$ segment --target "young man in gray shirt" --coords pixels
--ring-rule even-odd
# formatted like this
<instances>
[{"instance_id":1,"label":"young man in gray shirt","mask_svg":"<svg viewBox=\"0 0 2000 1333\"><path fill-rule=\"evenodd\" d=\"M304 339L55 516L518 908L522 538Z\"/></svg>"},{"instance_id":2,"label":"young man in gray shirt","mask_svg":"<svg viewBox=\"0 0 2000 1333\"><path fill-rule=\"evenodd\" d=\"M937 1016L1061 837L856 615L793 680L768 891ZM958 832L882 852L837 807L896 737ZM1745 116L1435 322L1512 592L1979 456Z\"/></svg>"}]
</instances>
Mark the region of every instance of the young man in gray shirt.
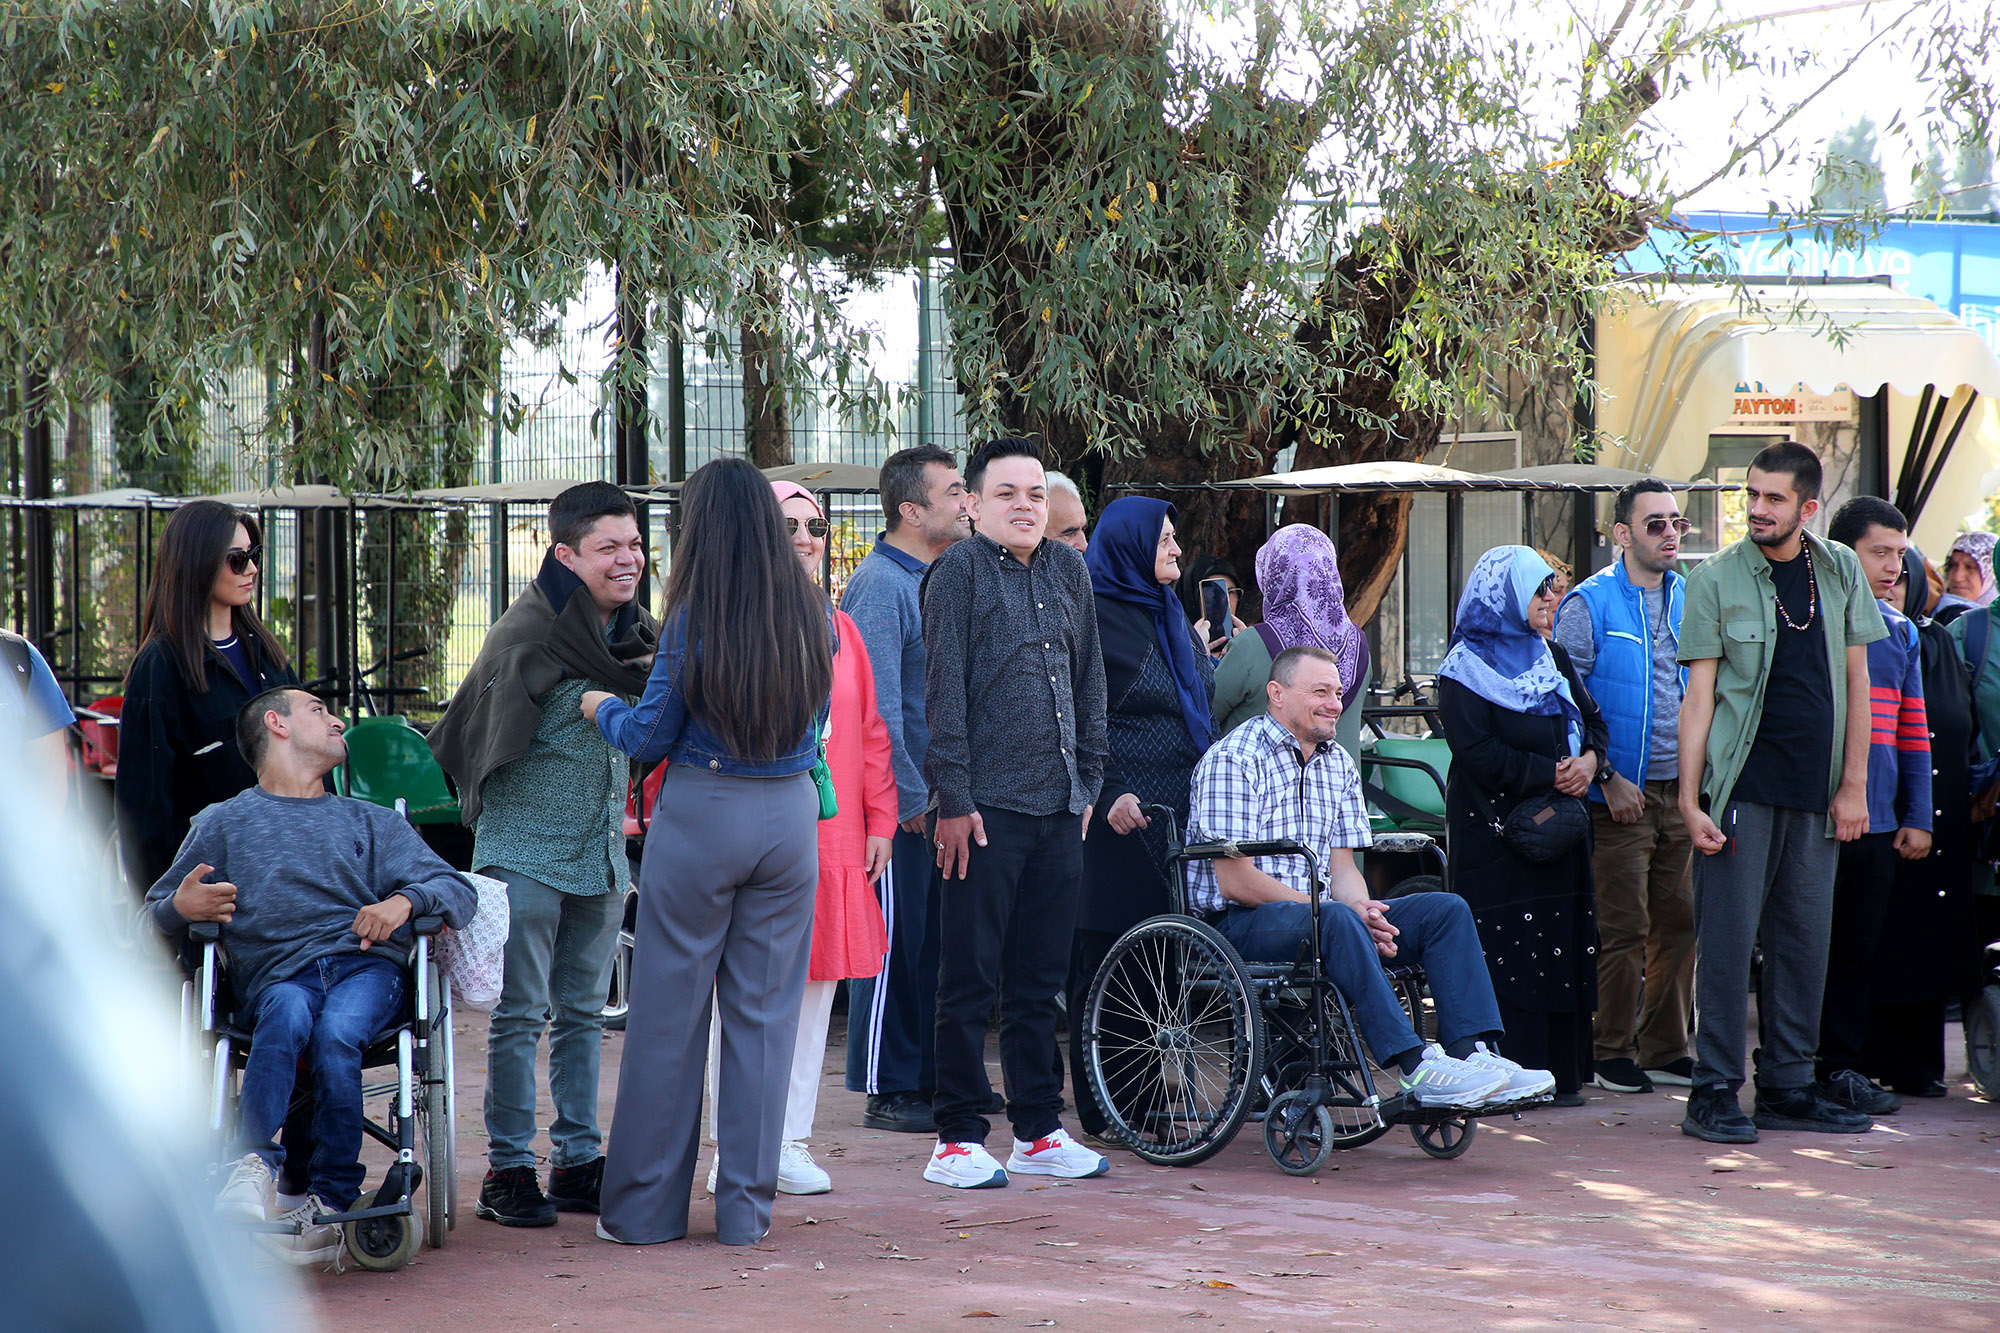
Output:
<instances>
[{"instance_id":1,"label":"young man in gray shirt","mask_svg":"<svg viewBox=\"0 0 2000 1333\"><path fill-rule=\"evenodd\" d=\"M965 488L953 456L935 445L923 445L893 453L881 468L880 489L886 528L848 581L840 606L858 627L870 659L879 708L890 737L900 821L890 865L877 886L889 941L879 976L850 981L846 1087L867 1094L862 1124L874 1129L930 1134L936 1128L931 1105L935 1092L935 999L937 990L939 881L928 833L930 798L923 770L930 742L924 700L926 657L918 589L931 563L968 534Z\"/></svg>"},{"instance_id":2,"label":"young man in gray shirt","mask_svg":"<svg viewBox=\"0 0 2000 1333\"><path fill-rule=\"evenodd\" d=\"M261 1222L271 1217L275 1176L285 1157L274 1139L287 1114L301 1057L311 1070L315 1101L309 1198L286 1216L310 1223L314 1215L351 1209L363 1183L361 1059L366 1046L395 1019L404 1000L413 916L440 915L454 928L468 923L477 909L470 884L429 849L405 819L384 807L325 793L324 777L347 758L342 724L317 697L285 687L255 696L237 719L237 745L258 774L258 785L197 814L173 864L147 894L151 920L164 935L179 939L195 921L220 923L240 1015L252 1016L253 1039L239 1098L241 1155L218 1201L218 1210ZM301 1255L338 1240L309 1225L292 1243Z\"/></svg>"},{"instance_id":3,"label":"young man in gray shirt","mask_svg":"<svg viewBox=\"0 0 2000 1333\"><path fill-rule=\"evenodd\" d=\"M1609 730L1608 777L1590 790L1595 831L1593 864L1599 941L1597 961L1599 1003L1594 1025L1594 1078L1599 1087L1623 1093L1651 1093L1656 1083L1689 1087L1693 1063L1687 1040L1693 988L1694 925L1690 838L1679 808L1678 723L1686 673L1677 660L1684 582L1677 569L1680 543L1690 527L1666 483L1650 478L1626 485L1615 497L1612 535L1622 554L1613 564L1579 583L1565 598L1554 632L1601 709Z\"/></svg>"},{"instance_id":4,"label":"young man in gray shirt","mask_svg":"<svg viewBox=\"0 0 2000 1333\"><path fill-rule=\"evenodd\" d=\"M935 560L921 587L930 747L925 771L939 804L934 846L944 877L936 1033L938 1141L924 1178L963 1189L1005 1185L1008 1171L1076 1178L1102 1174L1110 1165L1100 1154L1070 1139L1060 1125L1061 1085L1055 1036L1056 998L1066 982L1082 862L1082 838L1103 777L1106 754L1106 687L1089 572L1081 554L1046 537L1047 495L1040 450L1030 441L1003 438L983 444L966 465L975 534ZM1001 1054L1015 1143L1005 1170L984 1148L991 1088L985 1069L985 1033L997 990L1002 1007Z\"/></svg>"}]
</instances>

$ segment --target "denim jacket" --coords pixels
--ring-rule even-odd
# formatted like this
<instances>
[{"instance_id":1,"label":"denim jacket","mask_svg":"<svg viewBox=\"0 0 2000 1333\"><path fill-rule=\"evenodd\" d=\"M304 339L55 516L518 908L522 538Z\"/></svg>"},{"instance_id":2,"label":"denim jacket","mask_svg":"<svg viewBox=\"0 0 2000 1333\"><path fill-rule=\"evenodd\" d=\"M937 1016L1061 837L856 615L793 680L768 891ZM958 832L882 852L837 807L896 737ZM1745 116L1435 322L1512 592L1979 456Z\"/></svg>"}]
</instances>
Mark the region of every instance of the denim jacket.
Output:
<instances>
[{"instance_id":1,"label":"denim jacket","mask_svg":"<svg viewBox=\"0 0 2000 1333\"><path fill-rule=\"evenodd\" d=\"M635 706L614 698L601 702L596 722L610 746L642 762L663 758L725 775L751 777L782 777L810 771L817 759L817 735L824 725L829 705L821 703L815 725L782 754L770 760L750 760L733 755L728 745L711 731L699 715L690 711L681 688L682 665L687 651L685 610L677 612L662 626L657 653L643 696Z\"/></svg>"}]
</instances>

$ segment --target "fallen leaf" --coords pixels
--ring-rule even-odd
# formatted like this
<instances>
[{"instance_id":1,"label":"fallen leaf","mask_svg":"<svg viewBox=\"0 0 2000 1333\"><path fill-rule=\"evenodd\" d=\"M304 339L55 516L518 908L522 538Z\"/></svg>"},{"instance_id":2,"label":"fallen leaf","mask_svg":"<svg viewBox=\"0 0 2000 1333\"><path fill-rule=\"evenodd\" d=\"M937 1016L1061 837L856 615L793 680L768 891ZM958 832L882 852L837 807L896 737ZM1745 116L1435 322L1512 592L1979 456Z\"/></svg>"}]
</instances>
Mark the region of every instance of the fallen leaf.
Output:
<instances>
[{"instance_id":1,"label":"fallen leaf","mask_svg":"<svg viewBox=\"0 0 2000 1333\"><path fill-rule=\"evenodd\" d=\"M1049 1241L1045 1240L1036 1243L1041 1246L1060 1247L1076 1247L1080 1242L1071 1242Z\"/></svg>"},{"instance_id":2,"label":"fallen leaf","mask_svg":"<svg viewBox=\"0 0 2000 1333\"><path fill-rule=\"evenodd\" d=\"M1740 1168L1733 1164L1718 1164L1711 1167L1711 1173L1726 1173L1737 1172Z\"/></svg>"},{"instance_id":3,"label":"fallen leaf","mask_svg":"<svg viewBox=\"0 0 2000 1333\"><path fill-rule=\"evenodd\" d=\"M823 1261L816 1261L814 1265L814 1271L824 1271L825 1265Z\"/></svg>"},{"instance_id":4,"label":"fallen leaf","mask_svg":"<svg viewBox=\"0 0 2000 1333\"><path fill-rule=\"evenodd\" d=\"M961 1318L1000 1318L1001 1316L994 1312L983 1310L976 1310L962 1315Z\"/></svg>"},{"instance_id":5,"label":"fallen leaf","mask_svg":"<svg viewBox=\"0 0 2000 1333\"><path fill-rule=\"evenodd\" d=\"M1189 1189L1202 1192L1206 1192L1205 1187L1198 1183L1190 1182Z\"/></svg>"},{"instance_id":6,"label":"fallen leaf","mask_svg":"<svg viewBox=\"0 0 2000 1333\"><path fill-rule=\"evenodd\" d=\"M1237 1284L1214 1279L1208 1279L1198 1285L1208 1288L1228 1288L1233 1289Z\"/></svg>"},{"instance_id":7,"label":"fallen leaf","mask_svg":"<svg viewBox=\"0 0 2000 1333\"><path fill-rule=\"evenodd\" d=\"M1224 1230L1225 1228L1221 1226L1210 1226L1197 1228L1202 1232L1219 1232Z\"/></svg>"}]
</instances>

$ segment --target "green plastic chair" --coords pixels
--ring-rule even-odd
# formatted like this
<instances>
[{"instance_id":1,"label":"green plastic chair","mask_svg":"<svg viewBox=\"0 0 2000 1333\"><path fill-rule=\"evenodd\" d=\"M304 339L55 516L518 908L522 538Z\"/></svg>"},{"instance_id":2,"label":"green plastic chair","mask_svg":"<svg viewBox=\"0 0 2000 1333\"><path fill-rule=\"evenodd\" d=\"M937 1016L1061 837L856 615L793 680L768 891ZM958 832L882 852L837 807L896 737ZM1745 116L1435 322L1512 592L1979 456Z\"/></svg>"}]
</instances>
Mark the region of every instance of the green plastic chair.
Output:
<instances>
[{"instance_id":1,"label":"green plastic chair","mask_svg":"<svg viewBox=\"0 0 2000 1333\"><path fill-rule=\"evenodd\" d=\"M1449 778L1451 755L1449 743L1442 737L1414 737L1391 735L1373 738L1364 745L1360 766L1364 782L1379 787L1382 793L1417 814L1372 811L1372 821L1378 830L1442 830L1446 818L1444 784Z\"/></svg>"},{"instance_id":2,"label":"green plastic chair","mask_svg":"<svg viewBox=\"0 0 2000 1333\"><path fill-rule=\"evenodd\" d=\"M349 796L393 809L399 797L406 803L407 816L413 824L458 824L462 811L423 735L398 716L359 719L347 729L348 757L339 786Z\"/></svg>"}]
</instances>

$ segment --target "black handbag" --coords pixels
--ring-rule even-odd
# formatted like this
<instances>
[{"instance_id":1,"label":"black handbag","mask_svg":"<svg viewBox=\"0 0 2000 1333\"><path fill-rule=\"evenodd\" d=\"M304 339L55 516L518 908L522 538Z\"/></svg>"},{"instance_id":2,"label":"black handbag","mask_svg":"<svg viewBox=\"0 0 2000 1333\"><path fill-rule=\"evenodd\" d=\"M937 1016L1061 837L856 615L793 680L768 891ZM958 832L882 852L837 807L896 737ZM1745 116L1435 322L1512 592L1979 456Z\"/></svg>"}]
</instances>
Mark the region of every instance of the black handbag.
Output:
<instances>
[{"instance_id":1,"label":"black handbag","mask_svg":"<svg viewBox=\"0 0 2000 1333\"><path fill-rule=\"evenodd\" d=\"M1591 816L1583 800L1549 788L1531 794L1518 801L1504 819L1494 817L1489 821L1495 833L1525 859L1540 863L1558 860L1581 844L1591 828Z\"/></svg>"}]
</instances>

